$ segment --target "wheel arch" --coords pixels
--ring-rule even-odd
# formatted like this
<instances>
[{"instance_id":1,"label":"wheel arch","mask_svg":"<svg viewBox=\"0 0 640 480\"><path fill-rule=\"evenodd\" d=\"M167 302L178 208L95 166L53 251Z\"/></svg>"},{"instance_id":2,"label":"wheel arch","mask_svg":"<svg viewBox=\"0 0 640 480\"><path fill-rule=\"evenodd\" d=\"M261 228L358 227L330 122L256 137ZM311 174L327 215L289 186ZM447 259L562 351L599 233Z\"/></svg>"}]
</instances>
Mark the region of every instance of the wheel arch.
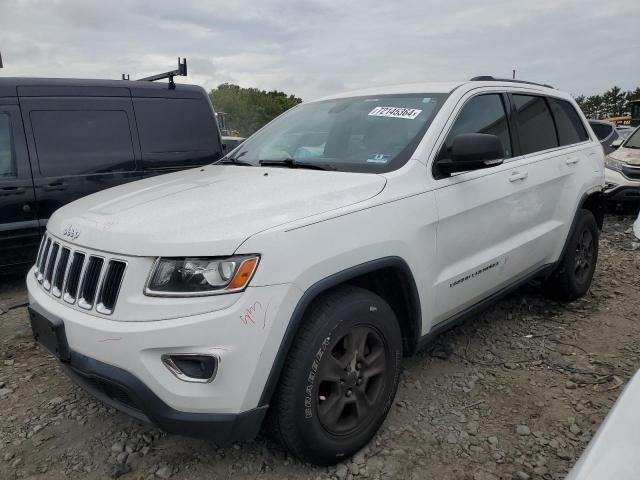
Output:
<instances>
[{"instance_id":1,"label":"wheel arch","mask_svg":"<svg viewBox=\"0 0 640 480\"><path fill-rule=\"evenodd\" d=\"M602 230L603 226L604 219L605 201L603 192L600 190L584 195L580 203L578 210L583 209L588 210L592 212L596 220L599 229Z\"/></svg>"},{"instance_id":2,"label":"wheel arch","mask_svg":"<svg viewBox=\"0 0 640 480\"><path fill-rule=\"evenodd\" d=\"M306 290L298 302L289 321L259 401L260 406L268 405L274 393L290 349L307 310L313 301L321 295L336 287L346 284L356 285L376 293L389 303L397 317L402 333L404 355L412 355L416 350L422 327L420 301L418 291L412 271L406 261L400 257L390 256L366 262L343 270L318 281Z\"/></svg>"}]
</instances>

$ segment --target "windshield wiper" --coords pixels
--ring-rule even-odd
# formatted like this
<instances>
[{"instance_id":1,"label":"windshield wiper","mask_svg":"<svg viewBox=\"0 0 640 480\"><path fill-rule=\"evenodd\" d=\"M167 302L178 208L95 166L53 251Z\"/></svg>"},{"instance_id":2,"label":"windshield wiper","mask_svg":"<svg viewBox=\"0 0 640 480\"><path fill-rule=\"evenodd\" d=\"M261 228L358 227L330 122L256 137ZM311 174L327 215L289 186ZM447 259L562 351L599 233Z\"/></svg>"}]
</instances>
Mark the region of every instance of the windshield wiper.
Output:
<instances>
[{"instance_id":1,"label":"windshield wiper","mask_svg":"<svg viewBox=\"0 0 640 480\"><path fill-rule=\"evenodd\" d=\"M254 166L254 165L248 162L239 160L239 158L246 154L248 152L246 151L240 153L237 157L233 157L227 156L223 157L219 162L219 163L226 164L231 164L243 166Z\"/></svg>"},{"instance_id":2,"label":"windshield wiper","mask_svg":"<svg viewBox=\"0 0 640 480\"><path fill-rule=\"evenodd\" d=\"M286 158L284 159L264 160L260 160L259 163L262 166L281 166L291 168L301 168L319 170L336 170L336 168L328 164L321 165L312 163L300 162L294 159L290 158Z\"/></svg>"}]
</instances>

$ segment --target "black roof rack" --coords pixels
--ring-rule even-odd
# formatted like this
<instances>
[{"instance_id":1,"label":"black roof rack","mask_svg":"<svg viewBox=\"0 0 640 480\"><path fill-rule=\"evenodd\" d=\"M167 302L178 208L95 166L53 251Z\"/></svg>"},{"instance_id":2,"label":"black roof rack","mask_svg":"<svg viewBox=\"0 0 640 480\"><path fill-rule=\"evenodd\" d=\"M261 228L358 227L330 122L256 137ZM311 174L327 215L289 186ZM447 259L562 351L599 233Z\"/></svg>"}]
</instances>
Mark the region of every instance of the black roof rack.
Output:
<instances>
[{"instance_id":1,"label":"black roof rack","mask_svg":"<svg viewBox=\"0 0 640 480\"><path fill-rule=\"evenodd\" d=\"M138 81L149 81L151 82L167 78L169 79L169 89L175 89L174 76L187 76L187 62L186 58L182 59L182 63L180 57L178 57L178 69L154 75L138 79ZM122 74L122 80L129 80L129 74Z\"/></svg>"},{"instance_id":2,"label":"black roof rack","mask_svg":"<svg viewBox=\"0 0 640 480\"><path fill-rule=\"evenodd\" d=\"M475 76L470 79L470 81L495 81L515 83L528 84L533 85L542 86L553 89L554 87L548 84L544 84L535 82L513 79L496 78L492 76Z\"/></svg>"}]
</instances>

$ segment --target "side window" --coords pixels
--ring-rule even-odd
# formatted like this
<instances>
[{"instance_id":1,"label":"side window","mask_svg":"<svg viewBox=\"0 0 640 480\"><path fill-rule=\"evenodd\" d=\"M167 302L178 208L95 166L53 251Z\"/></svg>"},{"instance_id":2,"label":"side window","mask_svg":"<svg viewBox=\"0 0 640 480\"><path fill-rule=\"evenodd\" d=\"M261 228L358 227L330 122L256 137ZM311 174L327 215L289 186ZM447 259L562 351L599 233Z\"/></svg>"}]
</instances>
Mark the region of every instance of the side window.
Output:
<instances>
[{"instance_id":1,"label":"side window","mask_svg":"<svg viewBox=\"0 0 640 480\"><path fill-rule=\"evenodd\" d=\"M130 171L135 169L134 155L129 123L126 112L115 110L76 111L72 110L31 111L30 116L38 158L40 171L45 176L71 175L99 173L107 173L117 171Z\"/></svg>"},{"instance_id":2,"label":"side window","mask_svg":"<svg viewBox=\"0 0 640 480\"><path fill-rule=\"evenodd\" d=\"M553 119L544 97L514 94L513 97L517 112L518 129L522 154L528 154L560 146L559 145Z\"/></svg>"},{"instance_id":3,"label":"side window","mask_svg":"<svg viewBox=\"0 0 640 480\"><path fill-rule=\"evenodd\" d=\"M142 157L146 164L161 168L162 164L172 165L179 161L208 157L209 161L218 160L222 155L222 149L218 139L218 132L214 115L208 103L201 99L181 99L137 98L134 103L142 152Z\"/></svg>"},{"instance_id":4,"label":"side window","mask_svg":"<svg viewBox=\"0 0 640 480\"><path fill-rule=\"evenodd\" d=\"M11 141L11 128L9 115L4 113L0 113L0 178L16 176L15 166L13 161Z\"/></svg>"},{"instance_id":5,"label":"side window","mask_svg":"<svg viewBox=\"0 0 640 480\"><path fill-rule=\"evenodd\" d=\"M560 144L562 146L578 143L588 140L588 135L584 126L578 114L572 105L568 102L563 100L552 98L547 98L551 108L556 125Z\"/></svg>"},{"instance_id":6,"label":"side window","mask_svg":"<svg viewBox=\"0 0 640 480\"><path fill-rule=\"evenodd\" d=\"M448 158L451 146L456 135L468 133L479 133L496 135L501 140L504 153L504 158L510 158L513 154L512 146L509 129L504 106L501 95L497 94L487 94L474 97L464 106L455 121L446 139L440 154L440 158Z\"/></svg>"}]
</instances>

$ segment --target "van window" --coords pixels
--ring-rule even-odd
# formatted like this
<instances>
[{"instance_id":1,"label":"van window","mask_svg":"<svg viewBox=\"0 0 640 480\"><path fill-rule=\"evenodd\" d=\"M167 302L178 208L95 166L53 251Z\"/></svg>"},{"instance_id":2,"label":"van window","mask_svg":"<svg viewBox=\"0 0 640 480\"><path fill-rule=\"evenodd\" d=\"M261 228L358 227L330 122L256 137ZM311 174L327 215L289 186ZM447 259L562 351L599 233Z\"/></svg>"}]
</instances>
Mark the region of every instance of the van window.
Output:
<instances>
[{"instance_id":1,"label":"van window","mask_svg":"<svg viewBox=\"0 0 640 480\"><path fill-rule=\"evenodd\" d=\"M563 100L552 98L548 98L549 103L554 117L557 129L559 140L561 146L569 145L585 141L589 138L584 125L574 107L568 102Z\"/></svg>"},{"instance_id":2,"label":"van window","mask_svg":"<svg viewBox=\"0 0 640 480\"><path fill-rule=\"evenodd\" d=\"M31 111L30 115L41 175L48 176L73 175L135 170L135 161L129 123L126 112L113 110L78 111L74 110Z\"/></svg>"},{"instance_id":3,"label":"van window","mask_svg":"<svg viewBox=\"0 0 640 480\"><path fill-rule=\"evenodd\" d=\"M200 99L136 98L134 104L142 152L142 158L145 166L153 168L174 165L179 162L192 159L201 161L195 163L212 162L222 157L222 150L219 141L215 117L208 102Z\"/></svg>"},{"instance_id":4,"label":"van window","mask_svg":"<svg viewBox=\"0 0 640 480\"><path fill-rule=\"evenodd\" d=\"M503 148L504 158L511 158L513 153L509 129L501 94L486 94L474 97L463 107L446 139L440 154L440 158L448 158L454 137L460 134L473 133L479 133L496 135L501 141Z\"/></svg>"},{"instance_id":5,"label":"van window","mask_svg":"<svg viewBox=\"0 0 640 480\"><path fill-rule=\"evenodd\" d=\"M522 154L528 154L560 146L559 145L553 119L544 97L521 95L513 95L514 102L517 110L518 129Z\"/></svg>"},{"instance_id":6,"label":"van window","mask_svg":"<svg viewBox=\"0 0 640 480\"><path fill-rule=\"evenodd\" d=\"M0 113L0 178L5 177L16 176L14 161L13 163L11 144L11 138L10 119L8 114Z\"/></svg>"}]
</instances>

